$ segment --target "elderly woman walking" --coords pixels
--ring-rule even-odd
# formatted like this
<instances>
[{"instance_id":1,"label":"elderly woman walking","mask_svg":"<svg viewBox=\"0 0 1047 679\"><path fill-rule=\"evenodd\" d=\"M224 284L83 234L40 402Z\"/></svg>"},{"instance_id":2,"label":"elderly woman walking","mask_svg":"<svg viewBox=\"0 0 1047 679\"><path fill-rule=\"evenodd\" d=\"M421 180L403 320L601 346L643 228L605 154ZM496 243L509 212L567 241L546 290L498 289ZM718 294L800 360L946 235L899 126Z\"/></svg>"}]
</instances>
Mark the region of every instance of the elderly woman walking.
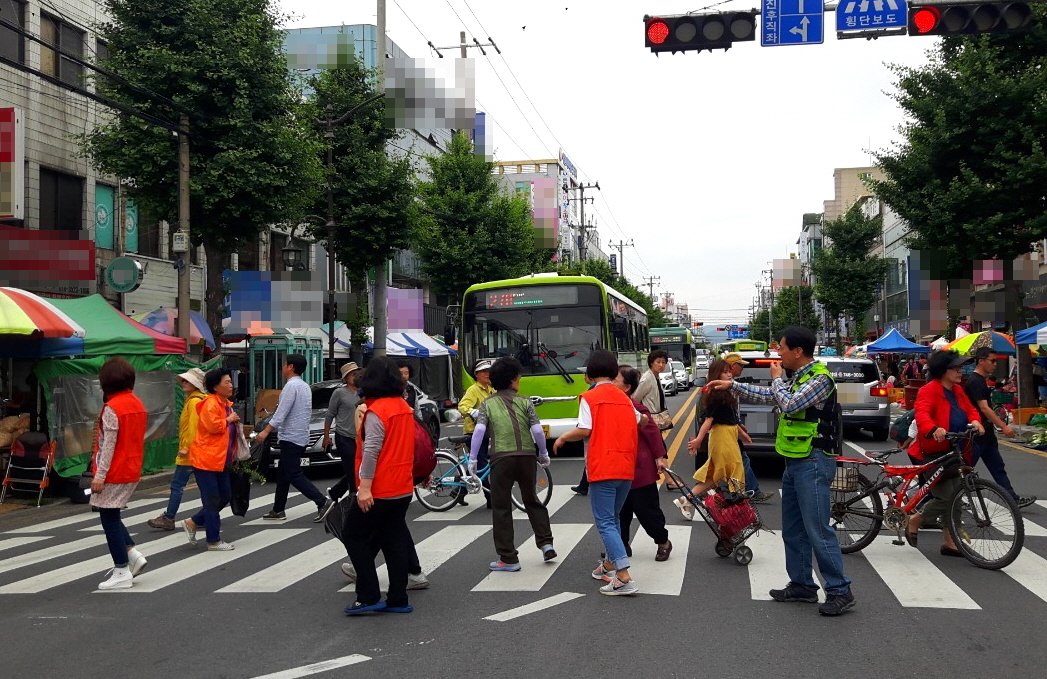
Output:
<instances>
[{"instance_id":1,"label":"elderly woman walking","mask_svg":"<svg viewBox=\"0 0 1047 679\"><path fill-rule=\"evenodd\" d=\"M202 508L195 516L183 522L183 527L191 544L196 544L196 532L202 525L205 529L208 551L229 551L234 549L233 544L223 541L220 532L221 525L220 512L231 500L231 491L228 467L232 464L236 447L239 417L232 409L233 384L230 369L216 368L205 373L205 386L210 395L196 406L199 417L196 436L189 450L189 461L193 469L201 494Z\"/></svg>"},{"instance_id":2,"label":"elderly woman walking","mask_svg":"<svg viewBox=\"0 0 1047 679\"><path fill-rule=\"evenodd\" d=\"M147 560L138 550L121 518L121 511L134 493L140 478L144 452L144 441L147 424L147 412L143 404L132 392L135 381L135 370L124 358L111 358L103 365L98 375L104 397L104 404L100 413L92 462L93 474L90 503L94 511L98 511L114 566L107 579L98 585L99 590L123 589L132 588L132 579L146 567Z\"/></svg>"}]
</instances>

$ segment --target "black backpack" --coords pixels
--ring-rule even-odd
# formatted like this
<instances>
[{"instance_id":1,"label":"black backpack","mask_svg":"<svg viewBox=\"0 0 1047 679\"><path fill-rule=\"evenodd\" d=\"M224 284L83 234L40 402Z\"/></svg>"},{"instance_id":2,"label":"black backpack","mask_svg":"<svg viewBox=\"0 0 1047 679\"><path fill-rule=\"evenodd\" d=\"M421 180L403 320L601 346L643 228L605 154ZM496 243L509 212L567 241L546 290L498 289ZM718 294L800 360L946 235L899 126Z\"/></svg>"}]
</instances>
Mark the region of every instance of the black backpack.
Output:
<instances>
[{"instance_id":1,"label":"black backpack","mask_svg":"<svg viewBox=\"0 0 1047 679\"><path fill-rule=\"evenodd\" d=\"M890 427L889 434L889 438L900 444L905 442L908 438L908 433L915 416L915 409L906 412L894 420Z\"/></svg>"}]
</instances>

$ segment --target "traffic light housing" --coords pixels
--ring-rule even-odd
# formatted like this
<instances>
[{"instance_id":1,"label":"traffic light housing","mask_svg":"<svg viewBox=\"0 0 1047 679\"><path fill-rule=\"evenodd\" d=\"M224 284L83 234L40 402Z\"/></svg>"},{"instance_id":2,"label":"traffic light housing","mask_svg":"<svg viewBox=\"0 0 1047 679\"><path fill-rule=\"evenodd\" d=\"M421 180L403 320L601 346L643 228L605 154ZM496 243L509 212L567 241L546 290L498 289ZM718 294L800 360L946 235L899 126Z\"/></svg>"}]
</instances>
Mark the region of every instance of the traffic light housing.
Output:
<instances>
[{"instance_id":1,"label":"traffic light housing","mask_svg":"<svg viewBox=\"0 0 1047 679\"><path fill-rule=\"evenodd\" d=\"M756 21L757 11L724 12L655 17L645 15L645 45L652 53L697 51L730 48L734 42L754 41L756 37Z\"/></svg>"},{"instance_id":2,"label":"traffic light housing","mask_svg":"<svg viewBox=\"0 0 1047 679\"><path fill-rule=\"evenodd\" d=\"M948 5L937 5L933 4L910 6L908 16L908 33L912 36L938 36L1026 31L1032 24L1032 12L1029 4L1022 2L995 2Z\"/></svg>"}]
</instances>

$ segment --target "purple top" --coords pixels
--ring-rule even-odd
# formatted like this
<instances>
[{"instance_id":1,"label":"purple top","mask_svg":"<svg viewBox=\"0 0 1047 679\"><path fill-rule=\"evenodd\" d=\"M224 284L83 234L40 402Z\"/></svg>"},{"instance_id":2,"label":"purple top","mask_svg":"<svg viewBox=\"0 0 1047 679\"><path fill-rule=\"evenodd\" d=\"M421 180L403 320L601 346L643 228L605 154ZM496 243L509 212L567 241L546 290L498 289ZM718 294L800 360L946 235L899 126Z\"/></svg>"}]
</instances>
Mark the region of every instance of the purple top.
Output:
<instances>
[{"instance_id":1,"label":"purple top","mask_svg":"<svg viewBox=\"0 0 1047 679\"><path fill-rule=\"evenodd\" d=\"M646 425L638 429L638 443L635 472L631 488L640 488L657 482L659 475L655 460L666 457L666 450L663 438L647 407L640 402L634 401L634 406L641 414L649 417Z\"/></svg>"}]
</instances>

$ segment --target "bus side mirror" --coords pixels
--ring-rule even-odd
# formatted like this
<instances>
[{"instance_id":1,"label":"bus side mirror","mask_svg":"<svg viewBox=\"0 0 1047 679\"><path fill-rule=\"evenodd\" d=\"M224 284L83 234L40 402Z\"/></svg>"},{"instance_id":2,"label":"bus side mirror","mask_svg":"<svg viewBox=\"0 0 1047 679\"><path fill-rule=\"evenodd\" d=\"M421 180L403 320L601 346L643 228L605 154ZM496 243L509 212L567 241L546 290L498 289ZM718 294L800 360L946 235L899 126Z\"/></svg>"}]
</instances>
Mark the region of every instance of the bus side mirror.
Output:
<instances>
[{"instance_id":1,"label":"bus side mirror","mask_svg":"<svg viewBox=\"0 0 1047 679\"><path fill-rule=\"evenodd\" d=\"M455 329L452 324L448 323L444 328L443 334L443 338L444 344L450 346L455 344L456 340Z\"/></svg>"}]
</instances>

